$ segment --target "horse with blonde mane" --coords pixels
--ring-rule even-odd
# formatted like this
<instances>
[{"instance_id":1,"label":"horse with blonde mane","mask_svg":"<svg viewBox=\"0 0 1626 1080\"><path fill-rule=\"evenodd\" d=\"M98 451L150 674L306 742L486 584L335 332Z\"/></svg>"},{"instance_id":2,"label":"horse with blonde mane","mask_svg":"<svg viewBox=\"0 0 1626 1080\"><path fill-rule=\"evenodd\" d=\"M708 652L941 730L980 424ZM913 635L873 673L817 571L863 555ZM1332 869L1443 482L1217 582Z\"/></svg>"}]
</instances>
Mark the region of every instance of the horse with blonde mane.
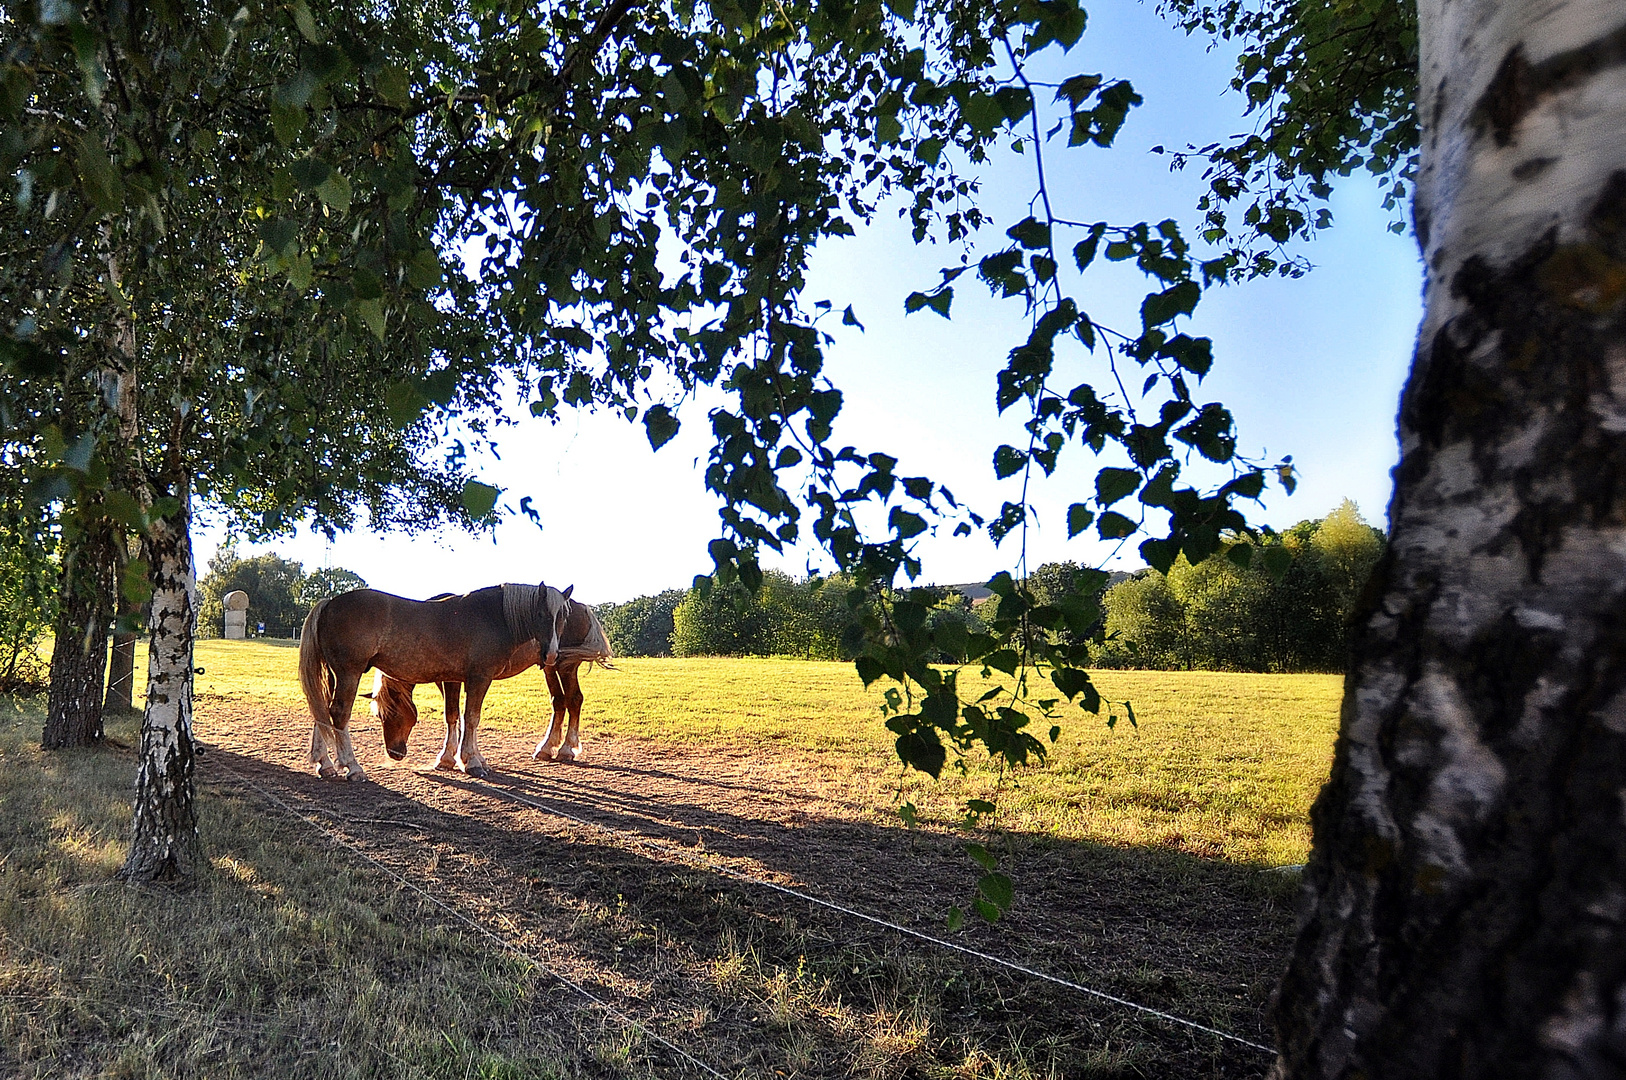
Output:
<instances>
[{"instance_id":1,"label":"horse with blonde mane","mask_svg":"<svg viewBox=\"0 0 1626 1080\"><path fill-rule=\"evenodd\" d=\"M310 756L323 778L338 779L340 766L349 780L366 779L354 752L347 726L362 675L370 668L408 684L454 682L466 687L466 706L456 747L444 765L481 778L489 773L478 746L478 726L483 701L492 680L505 671L514 653L529 644L546 671L558 664L559 634L569 610L571 588L559 591L543 584L495 586L436 602L419 602L371 589L356 590L317 602L307 617L301 639L299 669L301 685L313 719Z\"/></svg>"},{"instance_id":2,"label":"horse with blonde mane","mask_svg":"<svg viewBox=\"0 0 1626 1080\"><path fill-rule=\"evenodd\" d=\"M571 600L560 628L556 661L551 667L545 664L540 643L533 639L516 647L494 678L510 678L541 663L552 700L553 718L547 734L537 745L532 760L578 761L583 754L579 736L580 714L584 699L578 678L582 664L611 668L612 648L604 628L590 605ZM394 760L403 760L408 752L408 738L420 717L413 698L414 684L381 670L375 672L371 710L382 721L386 750ZM435 768L454 769L453 748L458 744L461 719L459 699L462 688L456 681L440 681L448 733ZM452 598L452 594L441 594L428 602L441 602Z\"/></svg>"}]
</instances>

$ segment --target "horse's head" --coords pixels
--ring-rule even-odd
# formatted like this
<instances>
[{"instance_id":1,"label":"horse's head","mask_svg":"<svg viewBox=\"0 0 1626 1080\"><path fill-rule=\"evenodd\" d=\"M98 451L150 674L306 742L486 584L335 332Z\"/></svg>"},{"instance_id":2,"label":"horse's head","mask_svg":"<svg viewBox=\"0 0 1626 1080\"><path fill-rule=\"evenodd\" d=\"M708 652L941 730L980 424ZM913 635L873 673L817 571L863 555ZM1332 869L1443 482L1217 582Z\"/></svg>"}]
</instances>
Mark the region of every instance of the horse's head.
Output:
<instances>
[{"instance_id":1,"label":"horse's head","mask_svg":"<svg viewBox=\"0 0 1626 1080\"><path fill-rule=\"evenodd\" d=\"M408 738L418 719L418 712L413 699L411 686L389 678L381 671L375 671L371 710L381 720L386 751L393 760L403 760L408 754Z\"/></svg>"},{"instance_id":2,"label":"horse's head","mask_svg":"<svg viewBox=\"0 0 1626 1080\"><path fill-rule=\"evenodd\" d=\"M542 667L546 670L552 670L556 667L560 637L570 610L570 599L574 585L565 588L562 592L539 583L537 597L537 610L535 614L536 636L542 656Z\"/></svg>"}]
</instances>

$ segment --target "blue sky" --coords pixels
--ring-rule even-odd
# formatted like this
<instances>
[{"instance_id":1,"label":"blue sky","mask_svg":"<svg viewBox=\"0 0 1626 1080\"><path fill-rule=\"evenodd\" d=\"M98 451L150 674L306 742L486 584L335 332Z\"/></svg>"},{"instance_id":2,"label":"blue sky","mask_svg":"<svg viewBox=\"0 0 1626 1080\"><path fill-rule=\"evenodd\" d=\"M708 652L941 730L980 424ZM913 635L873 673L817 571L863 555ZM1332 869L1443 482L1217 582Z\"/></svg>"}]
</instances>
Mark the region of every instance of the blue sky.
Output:
<instances>
[{"instance_id":1,"label":"blue sky","mask_svg":"<svg viewBox=\"0 0 1626 1080\"><path fill-rule=\"evenodd\" d=\"M1317 268L1303 280L1276 279L1208 291L1186 330L1213 338L1217 361L1200 394L1224 402L1234 413L1243 454L1272 461L1291 453L1302 482L1292 497L1273 487L1249 518L1279 528L1326 512L1348 496L1381 526L1396 455L1394 418L1420 315L1421 270L1413 238L1390 234L1374 183L1358 176L1338 185L1331 206L1338 224L1305 250ZM500 438L502 460L482 462L481 478L504 487L508 506L529 494L543 513L543 529L517 518L479 537L452 532L426 537L355 533L331 542L304 534L242 550L275 550L314 569L328 564L355 570L376 587L416 597L510 580L576 584L579 599L610 602L683 584L711 567L705 543L717 534L716 501L702 485L709 433L704 396L680 412L685 427L659 454L618 414L568 414L556 424L526 418ZM993 299L968 275L960 279L950 322L927 310L904 316L903 298L938 281L937 268L958 262L958 247L913 245L906 226L885 208L874 225L815 254L807 297L854 305L865 332L833 324L826 372L846 396L835 439L900 457L900 473L931 475L984 513L1014 495L1013 481L995 482L990 457L1000 442L1019 442L1019 417L996 416L993 381L1010 347L1026 337L1026 321L1019 302ZM1198 219L1199 173L1173 174L1152 146L1200 145L1247 129L1238 95L1227 91L1231 60L1170 28L1143 4L1093 5L1089 30L1070 54L1048 51L1035 73L1050 82L1080 71L1130 79L1143 97L1111 149L1067 149L1059 137L1045 152L1051 192L1059 217L1123 224L1174 217L1190 235ZM1028 565L1059 559L1133 566L1141 562L1133 549L1065 539L1064 507L1090 493L1098 462L1077 448L1033 499L1038 517L1028 536ZM922 540L925 581L978 581L1017 562L1016 544L943 535ZM1025 216L1034 187L1031 157L1004 153L983 172L983 205L994 217L977 254L1003 247L1003 229ZM1096 321L1132 329L1147 284L1131 266L1102 264L1073 289ZM1105 374L1082 349L1061 359L1057 386ZM195 538L201 571L223 536L205 524ZM776 563L796 573L816 563L816 552L805 548Z\"/></svg>"}]
</instances>

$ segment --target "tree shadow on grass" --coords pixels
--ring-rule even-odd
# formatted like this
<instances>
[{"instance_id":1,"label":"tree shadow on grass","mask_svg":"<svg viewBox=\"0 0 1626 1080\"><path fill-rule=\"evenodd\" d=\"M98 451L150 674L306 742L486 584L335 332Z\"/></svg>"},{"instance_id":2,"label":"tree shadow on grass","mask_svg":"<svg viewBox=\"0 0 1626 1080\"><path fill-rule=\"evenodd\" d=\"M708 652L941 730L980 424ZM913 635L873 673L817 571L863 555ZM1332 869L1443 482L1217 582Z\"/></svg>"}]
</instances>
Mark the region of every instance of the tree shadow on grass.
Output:
<instances>
[{"instance_id":1,"label":"tree shadow on grass","mask_svg":"<svg viewBox=\"0 0 1626 1080\"><path fill-rule=\"evenodd\" d=\"M1266 1044L1262 1009L1291 944L1293 883L1278 875L1163 849L1129 848L1054 838L1012 837L1002 866L1017 881L1017 902L996 926L971 918L965 930L950 934L943 919L951 904L966 905L980 871L963 852L964 836L855 821L786 804L786 792L664 770L600 763L592 768L540 765L495 773L487 780L399 767L375 770L376 783L339 785L253 755L214 749L203 763L215 760L320 816L480 909L496 907L503 923L543 942L566 939L595 965L650 982L649 1000L699 1002L706 1034L738 1068L768 1067L742 1048L789 1030L756 988L732 994L712 971L746 956L761 969L817 973L837 1001L927 1007L938 1035L1062 1055L1065 1075L1262 1076L1269 1059L1254 1050L1158 1022L1061 987L999 968L726 875L729 868ZM841 1075L853 1062L832 1049L846 1064L803 1068L803 1075ZM663 948L688 958L676 966L659 957Z\"/></svg>"}]
</instances>

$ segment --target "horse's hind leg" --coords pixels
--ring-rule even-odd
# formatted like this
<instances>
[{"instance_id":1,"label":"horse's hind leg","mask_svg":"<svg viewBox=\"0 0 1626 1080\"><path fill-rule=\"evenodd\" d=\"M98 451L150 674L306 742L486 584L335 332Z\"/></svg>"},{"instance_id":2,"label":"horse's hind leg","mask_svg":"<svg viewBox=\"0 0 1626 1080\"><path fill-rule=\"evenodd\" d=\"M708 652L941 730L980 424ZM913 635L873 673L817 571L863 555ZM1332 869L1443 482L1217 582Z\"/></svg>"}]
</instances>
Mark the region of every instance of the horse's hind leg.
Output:
<instances>
[{"instance_id":1,"label":"horse's hind leg","mask_svg":"<svg viewBox=\"0 0 1626 1080\"><path fill-rule=\"evenodd\" d=\"M331 723L325 724L316 721L313 726L309 756L311 761L317 765L319 775L326 779L337 779L338 769L334 761L333 755L336 751L336 742L324 736L332 731Z\"/></svg>"},{"instance_id":2,"label":"horse's hind leg","mask_svg":"<svg viewBox=\"0 0 1626 1080\"><path fill-rule=\"evenodd\" d=\"M579 734L580 715L584 699L579 682L579 667L573 666L564 672L565 703L569 716L568 734L558 752L557 759L561 761L578 761L583 755Z\"/></svg>"},{"instance_id":3,"label":"horse's hind leg","mask_svg":"<svg viewBox=\"0 0 1626 1080\"><path fill-rule=\"evenodd\" d=\"M357 781L366 779L365 771L355 756L348 727L349 721L359 687L360 673L341 675L337 681L332 707L333 727L337 744L338 762L346 771L347 780Z\"/></svg>"},{"instance_id":4,"label":"horse's hind leg","mask_svg":"<svg viewBox=\"0 0 1626 1080\"><path fill-rule=\"evenodd\" d=\"M338 779L339 771L334 759L337 752L337 744L333 727L331 723L335 683L332 672L328 671L322 685L326 717L313 720L313 725L309 755L311 761L317 765L319 775L325 779Z\"/></svg>"},{"instance_id":5,"label":"horse's hind leg","mask_svg":"<svg viewBox=\"0 0 1626 1080\"><path fill-rule=\"evenodd\" d=\"M490 774L478 747L478 727L484 701L491 679L470 679L465 685L465 695L462 738L459 747L459 763L465 773L482 779Z\"/></svg>"},{"instance_id":6,"label":"horse's hind leg","mask_svg":"<svg viewBox=\"0 0 1626 1080\"><path fill-rule=\"evenodd\" d=\"M533 760L553 760L564 738L566 703L565 693L557 671L543 670L550 692L552 707L552 720L546 736L537 746L533 754Z\"/></svg>"},{"instance_id":7,"label":"horse's hind leg","mask_svg":"<svg viewBox=\"0 0 1626 1080\"><path fill-rule=\"evenodd\" d=\"M463 688L461 683L453 682L446 682L439 684L443 695L447 733L443 747L434 767L439 770L454 770L458 764L458 750L461 740L461 731L462 721L459 704Z\"/></svg>"}]
</instances>

